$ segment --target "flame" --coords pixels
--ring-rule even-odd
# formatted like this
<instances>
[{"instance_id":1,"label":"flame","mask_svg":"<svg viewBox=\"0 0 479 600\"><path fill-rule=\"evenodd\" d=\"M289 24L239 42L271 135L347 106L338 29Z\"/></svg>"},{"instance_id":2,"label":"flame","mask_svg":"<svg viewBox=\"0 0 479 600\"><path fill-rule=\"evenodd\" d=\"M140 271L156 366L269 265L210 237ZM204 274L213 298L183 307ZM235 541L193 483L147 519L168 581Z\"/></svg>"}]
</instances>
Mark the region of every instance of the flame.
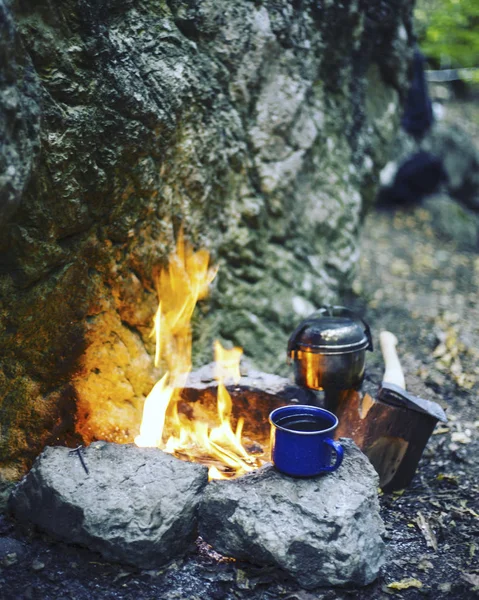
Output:
<instances>
[{"instance_id":1,"label":"flame","mask_svg":"<svg viewBox=\"0 0 479 600\"><path fill-rule=\"evenodd\" d=\"M141 447L150 447L161 446L166 410L170 402L174 390L167 385L168 372L155 385L146 399L144 405L142 422L140 428L140 433L135 439L135 443Z\"/></svg>"},{"instance_id":2,"label":"flame","mask_svg":"<svg viewBox=\"0 0 479 600\"><path fill-rule=\"evenodd\" d=\"M192 367L192 343L191 320L196 303L207 296L209 287L218 270L210 267L209 253L205 250L193 251L180 231L175 252L170 259L167 268L161 270L156 282L159 301L151 336L155 338L155 366L166 365L166 371L145 400L140 433L134 440L139 447L156 446L180 458L208 464L210 479L229 478L253 470L259 466L258 459L248 454L241 442L244 419L239 418L234 431L231 424L232 400L226 388L227 383L238 383L240 379L240 361L242 349L236 347L230 350L225 350L217 340L214 345L216 366L215 376L218 382L217 403L217 422L213 424L201 421L191 421L178 411L178 402L188 374ZM172 432L165 443L164 429Z\"/></svg>"},{"instance_id":3,"label":"flame","mask_svg":"<svg viewBox=\"0 0 479 600\"><path fill-rule=\"evenodd\" d=\"M231 379L236 384L241 380L240 365L240 360L243 352L241 347L235 347L230 350L227 350L222 347L217 339L214 343L215 363L216 371L215 376L217 380L223 382L226 380Z\"/></svg>"}]
</instances>

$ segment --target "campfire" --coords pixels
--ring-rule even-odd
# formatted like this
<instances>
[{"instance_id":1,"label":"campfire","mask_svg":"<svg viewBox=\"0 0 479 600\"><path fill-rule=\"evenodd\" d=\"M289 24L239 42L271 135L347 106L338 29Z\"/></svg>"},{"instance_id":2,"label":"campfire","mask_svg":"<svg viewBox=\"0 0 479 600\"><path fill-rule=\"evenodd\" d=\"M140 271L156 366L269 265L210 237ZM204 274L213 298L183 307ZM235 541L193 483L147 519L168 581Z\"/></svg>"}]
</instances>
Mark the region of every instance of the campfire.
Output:
<instances>
[{"instance_id":1,"label":"campfire","mask_svg":"<svg viewBox=\"0 0 479 600\"><path fill-rule=\"evenodd\" d=\"M195 252L180 231L175 252L170 258L168 267L161 270L157 278L157 291L159 302L152 332L156 342L155 366L163 368L165 372L145 400L140 433L134 440L139 447L157 447L182 459L208 465L210 479L232 478L257 468L264 463L262 446L253 444L255 454L248 452L242 442L243 417L238 418L233 430L232 409L232 399L225 385L238 383L240 379L240 360L243 350L237 347L227 350L217 340L214 345L216 369L215 377L218 382L216 416L204 411L200 418L192 418L192 411L181 411L182 392L192 368L192 342L191 319L197 302L207 296L209 285L216 275L218 269L211 267L209 254L204 248Z\"/></svg>"},{"instance_id":2,"label":"campfire","mask_svg":"<svg viewBox=\"0 0 479 600\"><path fill-rule=\"evenodd\" d=\"M151 333L155 341L155 365L162 375L144 401L143 416L134 445L98 440L84 448L47 447L9 497L10 508L19 520L31 522L58 538L87 546L109 559L151 570L188 551L197 536L220 555L282 569L307 590L326 585L369 584L376 578L384 561L384 526L380 518L377 488L394 489L411 481L426 442L438 420L446 420L441 407L408 393L395 348L397 340L390 332L381 332L380 342L385 362L385 377L375 397L362 389L366 349L373 349L368 325L345 307L323 307L299 324L290 338L287 351L294 362L296 385L283 378L250 370L246 375L240 371L241 348L224 349L218 340L214 344L215 363L192 372L192 318L197 302L206 297L217 270L211 266L207 250L195 251L180 232L174 253L155 279L159 303ZM323 389L325 402L335 413L318 406L312 389Z\"/></svg>"},{"instance_id":3,"label":"campfire","mask_svg":"<svg viewBox=\"0 0 479 600\"><path fill-rule=\"evenodd\" d=\"M250 371L240 373L241 348L224 349L217 340L214 345L215 363L192 372L192 318L197 302L205 297L216 274L206 250L195 251L181 233L167 267L160 270L156 282L159 303L151 334L155 341L155 364L162 375L143 403L143 418L133 445L99 441L72 451L65 447L47 448L10 497L10 507L19 520L32 522L53 535L97 550L108 560L116 560L144 568L155 568L188 551L197 535L221 555L281 568L307 590L322 585L367 584L375 579L384 560L383 524L380 518L377 487L410 481L429 433L442 415L398 386L384 381L376 399L354 389L361 384L364 371L364 351L370 346L369 327L344 307L320 309L296 328L290 348L300 386L277 376ZM325 401L335 402L336 415L320 407L311 389L325 387ZM392 421L400 424L401 446L391 444ZM385 390L394 393L395 404L383 402ZM394 348L384 353L388 367ZM366 456L376 460L379 477ZM404 409L406 396L415 411ZM339 420L345 437L338 438ZM271 449L268 414L272 423ZM311 364L317 371L309 378ZM423 420L415 416L419 406Z\"/></svg>"}]
</instances>

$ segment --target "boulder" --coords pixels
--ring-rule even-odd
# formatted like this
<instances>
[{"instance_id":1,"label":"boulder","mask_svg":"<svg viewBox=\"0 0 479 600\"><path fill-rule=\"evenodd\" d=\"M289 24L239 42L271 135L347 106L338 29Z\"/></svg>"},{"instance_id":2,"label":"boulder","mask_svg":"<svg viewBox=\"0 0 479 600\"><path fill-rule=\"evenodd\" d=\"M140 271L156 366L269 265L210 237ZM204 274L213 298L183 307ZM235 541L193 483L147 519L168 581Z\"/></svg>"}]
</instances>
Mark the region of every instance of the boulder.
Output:
<instances>
[{"instance_id":1,"label":"boulder","mask_svg":"<svg viewBox=\"0 0 479 600\"><path fill-rule=\"evenodd\" d=\"M439 157L442 161L448 178L447 191L452 197L456 198L475 210L479 210L479 150L471 133L457 125L437 124L425 138L422 143L423 148Z\"/></svg>"},{"instance_id":2,"label":"boulder","mask_svg":"<svg viewBox=\"0 0 479 600\"><path fill-rule=\"evenodd\" d=\"M282 569L308 590L319 586L366 585L375 579L384 560L385 545L382 538L384 526L379 514L379 505L377 496L378 476L369 462L350 439L341 438L345 453L342 465L336 472L312 478L294 478L281 474L272 466L266 466L255 472L231 481L214 481L207 486L201 502L199 519L200 535L219 552L228 556L262 565L273 565Z\"/></svg>"},{"instance_id":3,"label":"boulder","mask_svg":"<svg viewBox=\"0 0 479 600\"><path fill-rule=\"evenodd\" d=\"M431 215L431 224L439 236L445 240L454 242L460 250L475 251L479 248L479 216L477 211L472 210L445 194L436 194L424 200L423 205Z\"/></svg>"},{"instance_id":4,"label":"boulder","mask_svg":"<svg viewBox=\"0 0 479 600\"><path fill-rule=\"evenodd\" d=\"M78 454L64 447L47 447L37 459L31 470L14 489L9 499L10 510L18 520L34 524L47 533L63 541L80 544L100 553L108 560L123 562L143 568L154 568L185 552L196 537L198 503L208 479L207 468L201 465L182 461L155 448L139 448L133 445L120 445L102 442L96 442L81 451L87 473Z\"/></svg>"},{"instance_id":5,"label":"boulder","mask_svg":"<svg viewBox=\"0 0 479 600\"><path fill-rule=\"evenodd\" d=\"M475 211L479 211L479 151L472 136L458 125L450 125L446 123L437 123L419 140L409 135L403 130L399 131L392 152L391 159L381 172L380 177L382 187L379 198L383 203L403 201L406 194L397 194L402 190L395 190L397 183L396 177L401 174L401 170L415 157L428 156L432 159L422 170L419 164L409 176L410 197L409 202L416 202L429 194L445 196L449 195ZM440 164L441 173L439 173L438 166L431 163L434 158Z\"/></svg>"}]
</instances>

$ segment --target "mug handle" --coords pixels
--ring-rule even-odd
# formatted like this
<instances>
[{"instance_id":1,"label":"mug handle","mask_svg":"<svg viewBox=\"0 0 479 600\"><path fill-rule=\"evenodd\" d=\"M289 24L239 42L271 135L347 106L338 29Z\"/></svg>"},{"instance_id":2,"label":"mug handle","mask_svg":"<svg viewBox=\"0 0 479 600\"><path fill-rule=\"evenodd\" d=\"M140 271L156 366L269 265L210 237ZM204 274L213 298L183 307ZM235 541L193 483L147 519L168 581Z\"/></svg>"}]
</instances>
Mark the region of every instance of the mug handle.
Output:
<instances>
[{"instance_id":1,"label":"mug handle","mask_svg":"<svg viewBox=\"0 0 479 600\"><path fill-rule=\"evenodd\" d=\"M323 470L327 472L331 472L337 470L341 464L343 459L344 454L344 450L340 443L333 440L329 438L325 438L324 442L332 447L336 453L336 460L334 464L326 467L325 466Z\"/></svg>"}]
</instances>

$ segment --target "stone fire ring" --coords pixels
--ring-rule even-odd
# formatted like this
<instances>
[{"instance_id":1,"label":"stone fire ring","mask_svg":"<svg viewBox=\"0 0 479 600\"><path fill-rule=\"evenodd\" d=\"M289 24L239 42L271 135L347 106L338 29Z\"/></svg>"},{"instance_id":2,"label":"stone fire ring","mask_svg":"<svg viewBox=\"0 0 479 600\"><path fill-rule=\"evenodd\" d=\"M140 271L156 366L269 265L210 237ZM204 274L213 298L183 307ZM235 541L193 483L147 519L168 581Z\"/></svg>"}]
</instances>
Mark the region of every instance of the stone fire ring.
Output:
<instances>
[{"instance_id":1,"label":"stone fire ring","mask_svg":"<svg viewBox=\"0 0 479 600\"><path fill-rule=\"evenodd\" d=\"M235 480L211 482L205 489L200 506L199 521L200 535L220 553L240 559L264 565L273 565L285 571L304 588L311 589L319 586L366 585L375 579L384 561L385 544L382 538L384 526L379 514L377 491L379 483L377 474L367 458L350 439L340 438L345 451L342 465L337 471L318 477L297 479L282 474L269 465Z\"/></svg>"},{"instance_id":2,"label":"stone fire ring","mask_svg":"<svg viewBox=\"0 0 479 600\"><path fill-rule=\"evenodd\" d=\"M208 482L208 470L205 466L180 460L155 448L139 448L132 444L125 445L103 442L95 442L81 451L83 462L77 453L63 447L47 447L36 460L31 470L20 482L10 495L9 508L18 520L31 523L58 539L85 546L100 553L109 560L122 562L144 568L154 568L169 561L173 556L184 553L197 536L197 509L203 490Z\"/></svg>"},{"instance_id":3,"label":"stone fire ring","mask_svg":"<svg viewBox=\"0 0 479 600\"><path fill-rule=\"evenodd\" d=\"M275 565L307 588L325 585L367 584L375 579L383 561L384 543L381 537L383 529L377 496L377 475L367 459L350 440L342 440L346 450L343 465L334 473L309 479L296 479L284 476L269 466L234 480L207 482L207 467L182 461L157 449L97 442L80 451L83 461L78 454L62 447L47 447L9 497L9 508L18 520L32 523L58 539L82 545L99 552L107 559L150 569L157 567L189 549L198 531L206 541L223 554L263 565Z\"/></svg>"}]
</instances>

